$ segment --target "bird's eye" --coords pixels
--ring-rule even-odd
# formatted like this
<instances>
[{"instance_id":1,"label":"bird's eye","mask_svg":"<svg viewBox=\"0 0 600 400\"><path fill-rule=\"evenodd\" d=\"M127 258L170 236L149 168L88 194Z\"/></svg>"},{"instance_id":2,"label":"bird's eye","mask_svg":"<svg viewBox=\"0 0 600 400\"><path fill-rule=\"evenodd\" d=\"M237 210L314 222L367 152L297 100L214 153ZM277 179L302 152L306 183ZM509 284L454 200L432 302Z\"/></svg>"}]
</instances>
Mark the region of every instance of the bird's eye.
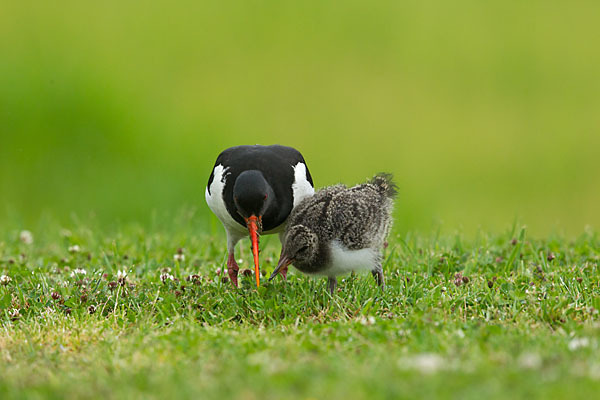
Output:
<instances>
[{"instance_id":1,"label":"bird's eye","mask_svg":"<svg viewBox=\"0 0 600 400\"><path fill-rule=\"evenodd\" d=\"M298 250L299 253L304 252L309 249L307 248L310 246L307 245L300 247Z\"/></svg>"}]
</instances>

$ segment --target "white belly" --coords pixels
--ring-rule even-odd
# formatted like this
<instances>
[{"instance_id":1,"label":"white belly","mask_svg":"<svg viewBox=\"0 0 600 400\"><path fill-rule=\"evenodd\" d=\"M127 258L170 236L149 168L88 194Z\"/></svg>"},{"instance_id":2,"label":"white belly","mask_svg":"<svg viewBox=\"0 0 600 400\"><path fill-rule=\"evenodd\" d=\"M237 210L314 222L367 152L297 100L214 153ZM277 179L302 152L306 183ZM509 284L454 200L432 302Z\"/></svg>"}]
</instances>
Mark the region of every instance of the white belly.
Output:
<instances>
[{"instance_id":1,"label":"white belly","mask_svg":"<svg viewBox=\"0 0 600 400\"><path fill-rule=\"evenodd\" d=\"M330 249L331 253L331 259L329 267L318 273L318 275L323 275L332 277L349 273L353 271L358 271L362 270L369 271L373 270L377 264L379 255L378 251L370 248L355 250L348 249L339 242L335 240L331 243Z\"/></svg>"}]
</instances>

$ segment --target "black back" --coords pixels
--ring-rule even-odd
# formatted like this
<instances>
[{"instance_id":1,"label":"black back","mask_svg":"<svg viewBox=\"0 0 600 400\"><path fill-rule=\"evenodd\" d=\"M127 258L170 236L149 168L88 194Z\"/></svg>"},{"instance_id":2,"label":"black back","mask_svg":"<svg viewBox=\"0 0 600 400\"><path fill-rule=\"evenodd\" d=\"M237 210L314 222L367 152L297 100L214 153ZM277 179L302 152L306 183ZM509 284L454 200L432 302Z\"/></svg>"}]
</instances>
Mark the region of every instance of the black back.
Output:
<instances>
[{"instance_id":1,"label":"black back","mask_svg":"<svg viewBox=\"0 0 600 400\"><path fill-rule=\"evenodd\" d=\"M243 145L229 148L223 151L218 157L215 163L215 167L220 164L227 168L223 198L229 214L242 226L246 226L244 219L238 213L233 198L233 190L236 179L242 172L252 170L260 171L274 192L274 198L262 217L263 230L268 231L277 227L285 221L293 207L293 198L292 185L294 181L294 171L292 167L301 162L307 165L300 152L291 147L276 145L265 146L259 145ZM208 189L210 194L210 187L214 178L214 166L208 181ZM308 182L314 186L308 167L306 173Z\"/></svg>"}]
</instances>

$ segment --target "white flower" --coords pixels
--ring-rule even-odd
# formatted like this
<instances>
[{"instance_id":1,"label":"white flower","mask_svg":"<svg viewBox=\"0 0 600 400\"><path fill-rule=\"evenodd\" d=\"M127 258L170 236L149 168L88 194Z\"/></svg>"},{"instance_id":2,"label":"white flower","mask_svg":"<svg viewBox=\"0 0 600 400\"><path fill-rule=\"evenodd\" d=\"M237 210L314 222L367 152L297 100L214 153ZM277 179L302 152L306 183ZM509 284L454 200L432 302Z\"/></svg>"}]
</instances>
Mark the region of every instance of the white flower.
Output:
<instances>
[{"instance_id":1,"label":"white flower","mask_svg":"<svg viewBox=\"0 0 600 400\"><path fill-rule=\"evenodd\" d=\"M403 358L398 361L398 367L402 369L409 370L411 369L416 370L424 374L431 374L436 372L442 369L447 369L446 361L440 356L436 354L430 353L423 353L407 358Z\"/></svg>"},{"instance_id":2,"label":"white flower","mask_svg":"<svg viewBox=\"0 0 600 400\"><path fill-rule=\"evenodd\" d=\"M19 238L23 243L28 244L28 245L33 243L33 236L31 232L27 230L24 230L20 232Z\"/></svg>"},{"instance_id":3,"label":"white flower","mask_svg":"<svg viewBox=\"0 0 600 400\"><path fill-rule=\"evenodd\" d=\"M358 320L360 324L365 325L373 325L376 321L374 316L370 316L366 317L365 316L361 316Z\"/></svg>"},{"instance_id":4,"label":"white flower","mask_svg":"<svg viewBox=\"0 0 600 400\"><path fill-rule=\"evenodd\" d=\"M411 330L410 329L404 330L405 329L400 329L399 331L398 329L397 335L400 337L407 337L411 334Z\"/></svg>"},{"instance_id":5,"label":"white flower","mask_svg":"<svg viewBox=\"0 0 600 400\"><path fill-rule=\"evenodd\" d=\"M180 253L178 253L173 256L173 257L175 261L184 261L185 259L185 255Z\"/></svg>"},{"instance_id":6,"label":"white flower","mask_svg":"<svg viewBox=\"0 0 600 400\"><path fill-rule=\"evenodd\" d=\"M48 317L48 316L56 313L56 311L51 307L46 307L41 313L43 316Z\"/></svg>"},{"instance_id":7,"label":"white flower","mask_svg":"<svg viewBox=\"0 0 600 400\"><path fill-rule=\"evenodd\" d=\"M540 356L535 353L527 352L520 355L517 361L520 367L524 369L535 369L539 368L542 364L542 360Z\"/></svg>"},{"instance_id":8,"label":"white flower","mask_svg":"<svg viewBox=\"0 0 600 400\"><path fill-rule=\"evenodd\" d=\"M161 282L162 281L164 283L168 280L174 281L174 276L168 273L164 273L160 275Z\"/></svg>"},{"instance_id":9,"label":"white flower","mask_svg":"<svg viewBox=\"0 0 600 400\"><path fill-rule=\"evenodd\" d=\"M76 245L69 246L68 251L71 253L75 253L80 252L80 246L76 244Z\"/></svg>"},{"instance_id":10,"label":"white flower","mask_svg":"<svg viewBox=\"0 0 600 400\"><path fill-rule=\"evenodd\" d=\"M87 273L87 271L85 269L77 268L71 272L70 277L76 277L78 275L86 275Z\"/></svg>"},{"instance_id":11,"label":"white flower","mask_svg":"<svg viewBox=\"0 0 600 400\"><path fill-rule=\"evenodd\" d=\"M574 351L580 348L584 348L589 347L589 339L584 337L585 338L574 338L569 342L568 346L569 350Z\"/></svg>"},{"instance_id":12,"label":"white flower","mask_svg":"<svg viewBox=\"0 0 600 400\"><path fill-rule=\"evenodd\" d=\"M8 283L10 283L12 279L7 275L1 275L0 278L0 284L3 285L8 285Z\"/></svg>"},{"instance_id":13,"label":"white flower","mask_svg":"<svg viewBox=\"0 0 600 400\"><path fill-rule=\"evenodd\" d=\"M117 280L125 279L126 278L128 274L127 274L126 270L119 270L117 273Z\"/></svg>"}]
</instances>

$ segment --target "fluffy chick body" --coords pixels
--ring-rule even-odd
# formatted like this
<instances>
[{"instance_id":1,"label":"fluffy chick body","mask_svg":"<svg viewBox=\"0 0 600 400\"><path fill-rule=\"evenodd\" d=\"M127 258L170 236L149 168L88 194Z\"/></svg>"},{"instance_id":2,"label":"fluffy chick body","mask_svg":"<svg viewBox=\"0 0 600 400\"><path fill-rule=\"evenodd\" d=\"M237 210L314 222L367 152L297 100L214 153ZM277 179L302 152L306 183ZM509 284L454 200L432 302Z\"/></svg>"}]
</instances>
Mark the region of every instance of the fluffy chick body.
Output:
<instances>
[{"instance_id":1,"label":"fluffy chick body","mask_svg":"<svg viewBox=\"0 0 600 400\"><path fill-rule=\"evenodd\" d=\"M284 259L293 264L295 268L306 274L323 275L329 277L329 289L333 292L337 283L336 276L357 270L366 269L372 271L379 284L383 286L382 253L385 241L391 227L393 203L396 193L396 188L389 174L379 174L368 182L349 188L343 185L336 185L319 190L314 196L304 199L293 211L289 217L284 237L280 265Z\"/></svg>"}]
</instances>

